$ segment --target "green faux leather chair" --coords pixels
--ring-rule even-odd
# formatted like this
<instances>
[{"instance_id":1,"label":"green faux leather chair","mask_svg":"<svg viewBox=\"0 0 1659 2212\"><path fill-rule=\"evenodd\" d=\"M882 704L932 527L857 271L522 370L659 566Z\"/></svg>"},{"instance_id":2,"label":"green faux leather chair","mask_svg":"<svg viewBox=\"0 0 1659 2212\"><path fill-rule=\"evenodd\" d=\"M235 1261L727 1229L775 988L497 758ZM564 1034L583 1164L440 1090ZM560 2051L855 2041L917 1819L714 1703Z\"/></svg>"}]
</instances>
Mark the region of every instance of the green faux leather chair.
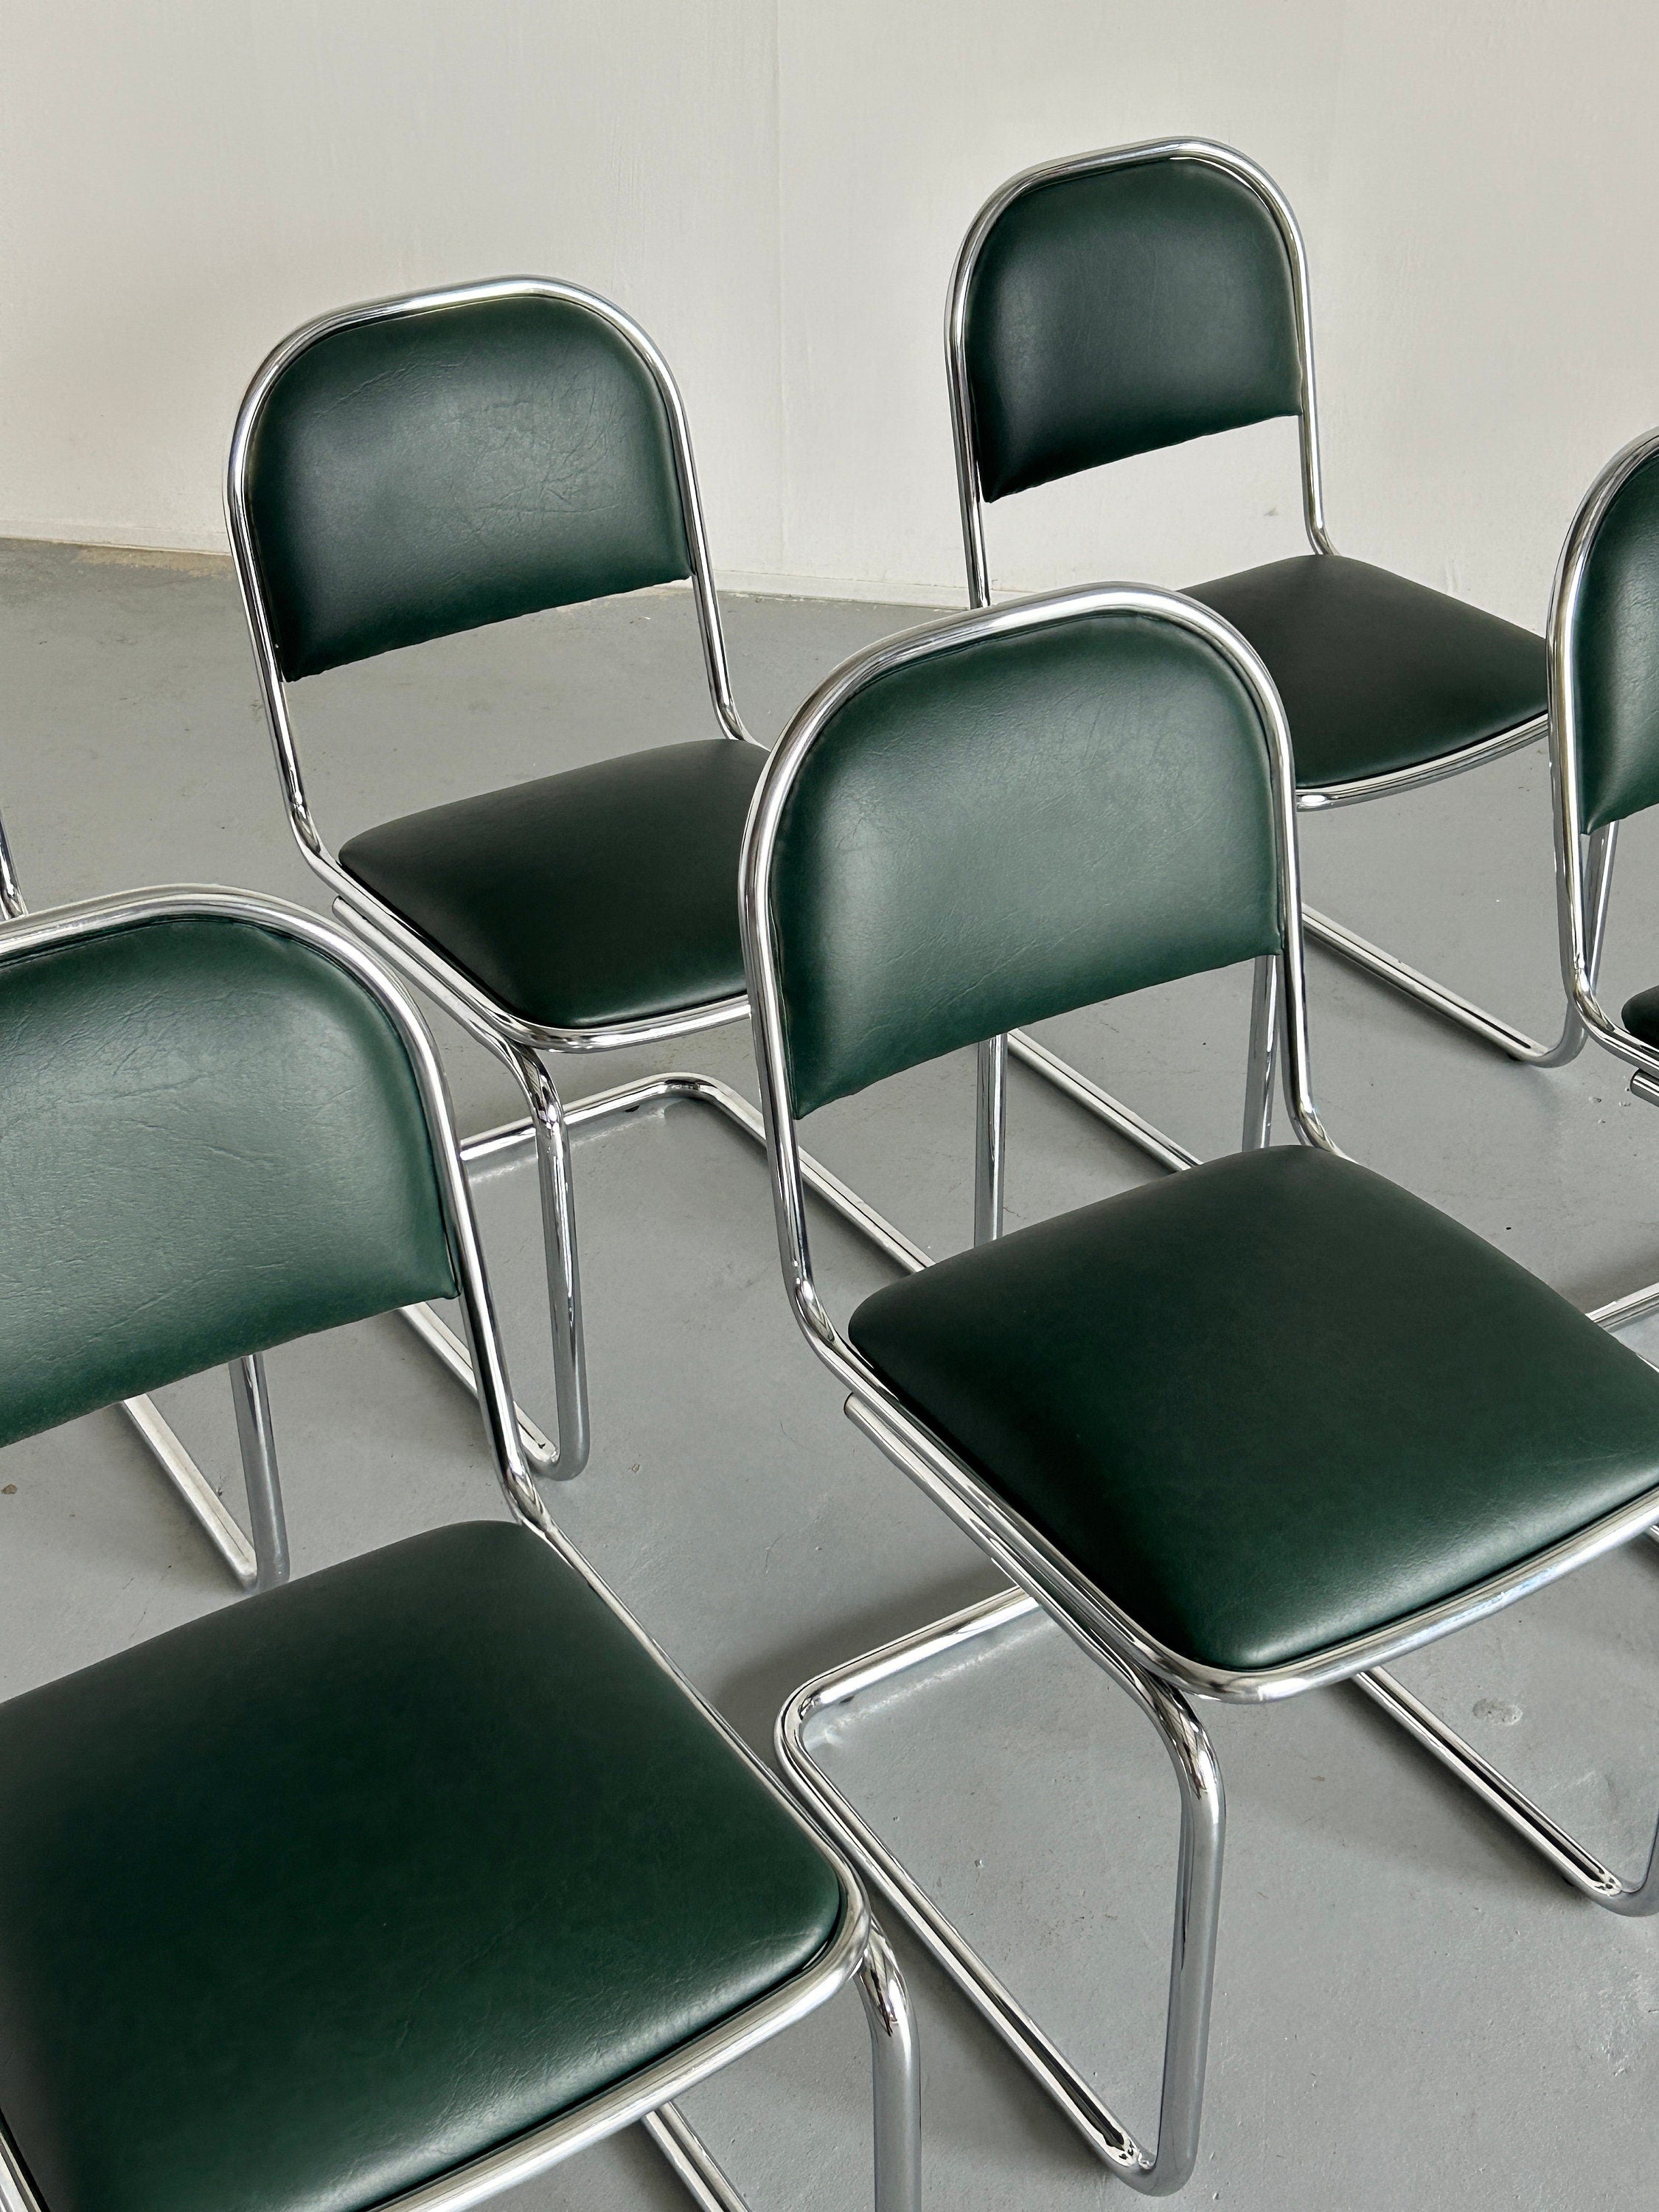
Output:
<instances>
[{"instance_id":1,"label":"green faux leather chair","mask_svg":"<svg viewBox=\"0 0 1659 2212\"><path fill-rule=\"evenodd\" d=\"M432 1044L407 998L359 947L298 910L232 891L167 890L108 899L0 926L0 1443L215 1363L422 1297L459 1297L509 1520L447 1527L289 1583L0 1705L0 2196L20 2212L429 2212L477 2203L641 2119L704 2212L739 2203L672 2100L857 1979L875 2046L877 2203L919 2212L916 2062L904 1989L855 1880L559 1534L526 1470L459 1154Z\"/></svg>"},{"instance_id":2,"label":"green faux leather chair","mask_svg":"<svg viewBox=\"0 0 1659 2212\"><path fill-rule=\"evenodd\" d=\"M947 365L970 605L990 605L984 508L1028 489L1139 453L1281 416L1299 422L1304 518L1310 553L1191 587L1250 641L1272 674L1288 715L1296 750L1298 807L1319 811L1400 793L1494 760L1545 735L1547 679L1544 641L1474 606L1335 552L1324 519L1306 257L1293 212L1269 176L1236 151L1200 139L1133 145L1048 163L1016 176L986 202L964 239L951 281L946 321ZM1571 1005L1559 1040L1540 1043L1322 913L1305 911L1304 928L1331 951L1517 1060L1551 1066L1575 1056L1584 1032ZM1168 1168L1192 1164L1191 1153L1023 1034L1009 1041L1017 1056ZM983 1054L977 1217L982 1236L1000 1227L1003 1048L993 1042ZM1271 1109L1274 1022L1270 964L1257 969L1245 1117L1248 1142Z\"/></svg>"},{"instance_id":3,"label":"green faux leather chair","mask_svg":"<svg viewBox=\"0 0 1659 2212\"><path fill-rule=\"evenodd\" d=\"M745 732L732 700L685 414L668 367L644 332L614 305L569 284L525 277L356 306L313 322L276 347L247 390L234 430L226 490L230 538L289 818L304 858L330 889L337 916L507 1064L524 1093L529 1118L467 1144L469 1161L533 1143L540 1174L558 1433L554 1443L521 1413L521 1441L537 1472L573 1477L588 1458L589 1425L568 1133L676 1098L714 1107L758 1142L759 1117L738 1092L700 1073L649 1077L564 1107L542 1056L653 1044L746 1018L735 887L743 822L766 753ZM384 653L532 612L689 578L720 737L658 747L428 810L367 830L332 853L312 816L288 708L291 684ZM811 1162L812 1187L896 1256L915 1249ZM423 1301L405 1317L459 1380L472 1380L465 1347Z\"/></svg>"},{"instance_id":4,"label":"green faux leather chair","mask_svg":"<svg viewBox=\"0 0 1659 2212\"><path fill-rule=\"evenodd\" d=\"M246 1534L149 1393L139 1394L121 1401L120 1408L241 1589L273 1588L287 1579L289 1569L289 1548L263 1361L258 1354L230 1363L229 1372L249 1519ZM27 913L5 830L0 818L0 921L19 919Z\"/></svg>"},{"instance_id":5,"label":"green faux leather chair","mask_svg":"<svg viewBox=\"0 0 1659 2212\"><path fill-rule=\"evenodd\" d=\"M744 940L786 1285L798 1321L860 1429L981 1547L1013 1587L805 1686L780 1717L780 1756L806 1802L1115 2174L1148 2193L1180 2188L1196 2156L1224 1845L1223 1778L1191 1698L1265 1702L1352 1677L1430 1747L1439 1723L1387 1675L1382 1662L1522 1596L1645 1528L1659 1504L1659 1374L1545 1285L1445 1216L1341 1156L1322 1127L1310 1083L1291 735L1266 666L1241 635L1206 605L1143 586L1097 586L932 623L848 662L800 712L762 775L744 854ZM813 1754L814 1723L1041 1607L1148 1716L1174 1765L1182 1810L1175 1924L1157 2141L1139 2143L951 1925ZM795 1146L798 1118L921 1061L1095 1001L1246 959L1273 960L1283 996L1285 1094L1298 1145L1244 1151L960 1253L877 1291L841 1322L817 1288ZM1486 1768L1462 1775L1583 1892L1621 1913L1659 1909L1659 1851L1639 1882L1621 1882Z\"/></svg>"},{"instance_id":6,"label":"green faux leather chair","mask_svg":"<svg viewBox=\"0 0 1659 2212\"><path fill-rule=\"evenodd\" d=\"M1564 984L1581 1031L1632 1070L1632 1095L1659 1105L1659 988L1637 994L1614 1020L1598 996L1597 978L1608 915L1614 853L1620 823L1659 802L1659 433L1650 430L1613 457L1585 496L1566 538L1554 584L1549 621L1550 717L1559 940ZM1592 1317L1615 1327L1659 1308L1659 1282L1599 1308Z\"/></svg>"}]
</instances>

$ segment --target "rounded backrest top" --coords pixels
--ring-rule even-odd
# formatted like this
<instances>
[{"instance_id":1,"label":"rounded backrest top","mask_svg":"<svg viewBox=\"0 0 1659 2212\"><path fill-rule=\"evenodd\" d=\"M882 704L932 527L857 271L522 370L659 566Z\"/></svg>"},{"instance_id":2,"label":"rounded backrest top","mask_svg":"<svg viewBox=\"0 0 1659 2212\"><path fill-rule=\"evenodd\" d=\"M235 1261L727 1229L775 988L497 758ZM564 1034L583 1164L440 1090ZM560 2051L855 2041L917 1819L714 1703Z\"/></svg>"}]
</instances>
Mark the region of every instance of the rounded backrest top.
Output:
<instances>
[{"instance_id":1,"label":"rounded backrest top","mask_svg":"<svg viewBox=\"0 0 1659 2212\"><path fill-rule=\"evenodd\" d=\"M250 582L265 605L279 670L289 680L401 647L550 607L681 579L690 574L689 536L665 372L626 318L587 295L532 284L352 312L315 326L255 389L240 482L255 574Z\"/></svg>"},{"instance_id":2,"label":"rounded backrest top","mask_svg":"<svg viewBox=\"0 0 1659 2212\"><path fill-rule=\"evenodd\" d=\"M937 641L856 688L805 738L810 707L769 765L750 827L767 817L769 785L782 781L763 884L792 1109L797 1116L915 1064L1035 1020L1278 947L1278 852L1268 743L1256 702L1220 648L1199 631L1154 612L1122 610L1073 614L954 642L947 628Z\"/></svg>"},{"instance_id":3,"label":"rounded backrest top","mask_svg":"<svg viewBox=\"0 0 1659 2212\"><path fill-rule=\"evenodd\" d=\"M1018 191L989 223L968 273L963 335L971 434L981 496L989 501L1138 453L1300 410L1302 382L1295 270L1279 221L1261 188L1218 156L1166 151L1080 165Z\"/></svg>"}]
</instances>

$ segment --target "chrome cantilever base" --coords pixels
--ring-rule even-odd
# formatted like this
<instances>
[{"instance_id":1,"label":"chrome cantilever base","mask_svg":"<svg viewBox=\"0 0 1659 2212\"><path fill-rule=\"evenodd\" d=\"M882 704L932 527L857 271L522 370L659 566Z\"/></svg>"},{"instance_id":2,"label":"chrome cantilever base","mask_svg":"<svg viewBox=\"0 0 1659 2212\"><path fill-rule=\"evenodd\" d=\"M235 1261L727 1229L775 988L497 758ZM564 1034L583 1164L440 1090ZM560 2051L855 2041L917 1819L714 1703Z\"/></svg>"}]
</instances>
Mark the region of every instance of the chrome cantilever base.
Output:
<instances>
[{"instance_id":1,"label":"chrome cantilever base","mask_svg":"<svg viewBox=\"0 0 1659 2212\"><path fill-rule=\"evenodd\" d=\"M1304 906L1303 917L1306 934L1333 954L1433 1013L1441 1016L1516 1062L1543 1067L1561 1066L1576 1057L1585 1038L1582 1025L1571 1012L1565 1016L1562 1033L1553 1044L1545 1044L1319 911Z\"/></svg>"},{"instance_id":2,"label":"chrome cantilever base","mask_svg":"<svg viewBox=\"0 0 1659 2212\"><path fill-rule=\"evenodd\" d=\"M1150 2195L1173 2192L1188 2179L1195 2158L1224 1838L1224 1798L1212 1760L1212 1790L1184 1790L1158 2142L1146 2152L844 1795L812 1753L814 1727L850 1710L861 1697L902 1675L941 1669L974 1643L994 1638L1042 1609L1030 1594L1010 1589L814 1678L787 1699L776 1722L776 1745L782 1771L824 1829L1105 2165L1131 2186ZM1659 1911L1659 1830L1640 1879L1627 1882L1577 1841L1383 1668L1355 1675L1356 1685L1584 1896L1620 1916L1643 1917Z\"/></svg>"},{"instance_id":3,"label":"chrome cantilever base","mask_svg":"<svg viewBox=\"0 0 1659 2212\"><path fill-rule=\"evenodd\" d=\"M1560 1036L1552 1044L1544 1044L1318 911L1304 907L1302 915L1307 935L1339 957L1521 1064L1546 1068L1565 1065L1578 1055L1585 1034L1575 1014L1567 1013ZM1196 1156L1027 1033L1015 1030L1008 1037L1009 1053L1036 1074L1091 1114L1161 1167L1171 1170L1198 1164ZM1659 1285L1655 1285L1654 1303L1659 1305Z\"/></svg>"},{"instance_id":4,"label":"chrome cantilever base","mask_svg":"<svg viewBox=\"0 0 1659 2212\"><path fill-rule=\"evenodd\" d=\"M1171 1171L1199 1164L1197 1157L1024 1031L1016 1030L1008 1035L1009 1054L1164 1168Z\"/></svg>"},{"instance_id":5,"label":"chrome cantilever base","mask_svg":"<svg viewBox=\"0 0 1659 2212\"><path fill-rule=\"evenodd\" d=\"M1385 1669L1370 1669L1353 1678L1360 1689L1547 1861L1559 1875L1595 1903L1625 1917L1645 1917L1659 1911L1659 1827L1643 1876L1629 1884L1563 1830L1528 1797Z\"/></svg>"},{"instance_id":6,"label":"chrome cantilever base","mask_svg":"<svg viewBox=\"0 0 1659 2212\"><path fill-rule=\"evenodd\" d=\"M1520 1064L1550 1069L1571 1063L1583 1049L1588 1036L1574 1009L1566 1009L1560 1034L1553 1043L1542 1042L1332 918L1304 904L1302 917L1307 935L1336 957ZM1009 1037L1010 1050L1025 1065L1164 1167L1171 1170L1196 1164L1192 1154L1027 1035L1020 1031ZM1605 933L1616 845L1616 825L1609 825L1587 840L1590 969L1594 977ZM1364 787L1353 786L1334 794L1310 791L1298 795L1298 811L1323 811L1370 795ZM1545 734L1542 720L1481 750L1481 758L1496 757ZM1466 763L1389 781L1390 789L1460 772ZM1659 1304L1659 1285L1655 1285L1650 1305L1626 1311L1623 1319ZM1265 1033L1258 1030L1253 1037L1253 1070L1257 1044L1270 1053Z\"/></svg>"},{"instance_id":7,"label":"chrome cantilever base","mask_svg":"<svg viewBox=\"0 0 1659 2212\"><path fill-rule=\"evenodd\" d=\"M1171 2194L1189 2179L1197 2155L1224 1842L1224 1794L1209 1741L1183 1698L1122 1667L1121 1681L1152 1719L1171 1756L1181 1792L1181 1824L1158 2140L1150 2151L1140 2144L870 1826L811 1754L812 1725L897 1676L946 1664L971 1644L997 1636L1042 1608L1030 1594L1012 1588L814 1679L789 1698L778 1717L775 1741L782 1771L828 1834L884 1899L986 2023L1050 2097L1103 2165L1144 2195Z\"/></svg>"},{"instance_id":8,"label":"chrome cantilever base","mask_svg":"<svg viewBox=\"0 0 1659 2212\"><path fill-rule=\"evenodd\" d=\"M1304 905L1303 918L1305 933L1331 953L1518 1063L1547 1068L1566 1065L1578 1056L1588 1034L1573 1006L1566 1006L1559 1035L1553 1043L1543 1043L1324 914ZM1595 977L1604 940L1617 842L1617 824L1611 824L1586 839L1585 860L1589 923L1588 946L1590 975ZM1480 758L1496 757L1547 733L1548 722L1542 719L1479 750ZM1298 794L1298 811L1319 811L1367 795L1364 786L1334 793L1310 791ZM1397 779L1399 787L1437 777L1431 774ZM1465 764L1440 764L1441 774L1460 773Z\"/></svg>"},{"instance_id":9,"label":"chrome cantilever base","mask_svg":"<svg viewBox=\"0 0 1659 2212\"><path fill-rule=\"evenodd\" d=\"M1592 1311L1589 1317L1605 1328L1616 1328L1659 1310L1659 1282L1655 1282ZM1639 1068L1631 1076L1629 1088L1632 1095L1651 1104L1659 1104L1659 1085ZM1659 1542L1659 1531L1655 1532L1655 1540Z\"/></svg>"}]
</instances>

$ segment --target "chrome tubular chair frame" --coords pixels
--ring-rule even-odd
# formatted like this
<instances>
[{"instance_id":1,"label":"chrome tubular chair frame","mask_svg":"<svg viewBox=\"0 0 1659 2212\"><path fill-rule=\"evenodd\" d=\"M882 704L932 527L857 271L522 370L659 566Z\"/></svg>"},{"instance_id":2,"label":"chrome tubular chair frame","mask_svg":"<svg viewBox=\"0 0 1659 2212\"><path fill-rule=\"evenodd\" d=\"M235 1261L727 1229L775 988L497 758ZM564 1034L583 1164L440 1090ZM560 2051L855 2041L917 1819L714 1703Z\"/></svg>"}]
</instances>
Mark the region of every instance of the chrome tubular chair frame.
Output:
<instances>
[{"instance_id":1,"label":"chrome tubular chair frame","mask_svg":"<svg viewBox=\"0 0 1659 2212\"><path fill-rule=\"evenodd\" d=\"M786 1702L776 1726L783 1769L818 1819L1112 2172L1148 2195L1177 2191L1191 2175L1197 2152L1224 1833L1224 1795L1216 1753L1189 1698L1265 1704L1352 1678L1398 1713L1407 1695L1380 1669L1385 1662L1476 1621L1642 1533L1659 1510L1659 1488L1510 1571L1374 1632L1257 1671L1231 1671L1193 1662L1152 1638L905 1406L831 1318L815 1283L790 1092L770 893L771 855L793 787L821 731L848 701L881 675L939 653L1067 617L1118 611L1153 615L1199 634L1228 661L1254 701L1269 739L1279 874L1280 952L1271 962L1278 988L1257 987L1257 1014L1276 997L1285 1099L1299 1141L1335 1153L1311 1091L1292 758L1285 714L1262 662L1237 631L1201 604L1148 586L1100 586L1009 602L917 628L851 659L811 698L780 744L750 815L744 858L743 921L781 1255L792 1310L810 1345L846 1392L847 1417L974 1540L1008 1578L1011 1589L814 1679ZM1150 1719L1175 1770L1181 1807L1176 1899L1158 2137L1151 2148L1139 2143L930 1899L813 1756L809 1734L815 1720L894 1677L936 1665L1040 1607ZM1642 1880L1629 1885L1611 1874L1493 1771L1448 1759L1466 1783L1587 1895L1621 1913L1659 1911L1659 1838ZM1431 1716L1413 1733L1446 1757Z\"/></svg>"},{"instance_id":2,"label":"chrome tubular chair frame","mask_svg":"<svg viewBox=\"0 0 1659 2212\"><path fill-rule=\"evenodd\" d=\"M1298 421L1304 522L1310 550L1317 556L1334 553L1324 513L1307 258L1298 226L1285 197L1261 168L1232 149L1199 138L1146 142L1041 164L1008 180L981 207L962 245L950 283L945 336L953 441L970 608L992 605L981 481L973 427L966 345L968 297L978 258L995 224L1025 194L1060 180L1106 170L1158 161L1200 162L1221 171L1251 191L1269 213L1282 240L1291 276L1299 378ZM1518 1061L1550 1067L1571 1060L1582 1048L1584 1030L1571 1003L1556 1042L1543 1044L1323 914L1304 908L1304 931L1334 953ZM1439 759L1363 780L1297 790L1295 803L1300 811L1320 811L1410 791L1482 765L1544 737L1548 718L1538 717ZM1166 1169L1192 1164L1192 1154L1033 1039L1018 1032L1008 1041L1015 1057ZM977 1240L1000 1233L1003 1189L1003 1109L981 1109L975 1179ZM1252 1024L1249 1097L1254 1103L1266 1088L1261 1065L1271 1049L1272 1027ZM981 1091L1006 1082L985 1048ZM1610 842L1601 865L1611 872Z\"/></svg>"},{"instance_id":3,"label":"chrome tubular chair frame","mask_svg":"<svg viewBox=\"0 0 1659 2212\"><path fill-rule=\"evenodd\" d=\"M526 1117L463 1146L465 1158L500 1158L514 1146L533 1150L538 1167L551 1325L557 1440L551 1440L520 1410L522 1447L537 1474L568 1478L580 1473L590 1451L589 1422L569 1133L677 1099L713 1109L757 1143L762 1141L759 1115L736 1091L694 1072L652 1077L565 1105L542 1060L546 1053L585 1054L655 1044L743 1020L749 1008L740 994L666 1018L580 1029L552 1029L520 1018L484 990L342 866L318 830L308 802L268 608L261 586L248 499L249 448L267 397L283 372L315 342L350 327L492 300L536 297L576 304L605 323L630 346L653 380L668 423L690 557L692 591L710 696L726 736L754 745L733 702L693 456L683 403L667 364L647 335L613 304L573 284L524 276L375 301L326 315L300 329L275 349L260 368L241 404L230 450L226 489L227 524L289 824L305 860L330 890L336 916L507 1066L526 1098ZM814 1191L894 1255L921 1255L911 1243L814 1161L806 1170ZM470 1389L474 1383L466 1347L428 1304L407 1308L404 1318L454 1376Z\"/></svg>"},{"instance_id":4,"label":"chrome tubular chair frame","mask_svg":"<svg viewBox=\"0 0 1659 2212\"><path fill-rule=\"evenodd\" d=\"M920 2075L913 2019L900 1971L850 1867L830 1851L843 1899L840 1920L828 1946L805 1969L733 2016L558 2118L376 2208L381 2212L459 2212L528 2180L606 2136L640 2121L695 2203L715 2212L742 2212L742 2202L672 2100L857 1983L872 2039L876 2212L920 2212ZM265 927L313 948L350 974L389 1018L408 1054L434 1147L452 1261L477 1383L476 1395L509 1515L538 1535L600 1600L821 1850L824 1840L777 1782L565 1539L549 1513L527 1468L447 1090L431 1037L414 1005L378 959L318 917L282 902L232 890L189 885L106 897L0 924L0 957L51 949L106 930L174 918L222 918ZM0 2129L0 2203L21 2212L52 2212L35 2196L14 2148Z\"/></svg>"},{"instance_id":5,"label":"chrome tubular chair frame","mask_svg":"<svg viewBox=\"0 0 1659 2212\"><path fill-rule=\"evenodd\" d=\"M229 1373L249 1517L249 1532L246 1534L149 1394L121 1401L121 1409L242 1590L271 1589L289 1578L289 1549L263 1358L258 1355L232 1364ZM27 915L4 830L0 820L0 921L21 921Z\"/></svg>"}]
</instances>

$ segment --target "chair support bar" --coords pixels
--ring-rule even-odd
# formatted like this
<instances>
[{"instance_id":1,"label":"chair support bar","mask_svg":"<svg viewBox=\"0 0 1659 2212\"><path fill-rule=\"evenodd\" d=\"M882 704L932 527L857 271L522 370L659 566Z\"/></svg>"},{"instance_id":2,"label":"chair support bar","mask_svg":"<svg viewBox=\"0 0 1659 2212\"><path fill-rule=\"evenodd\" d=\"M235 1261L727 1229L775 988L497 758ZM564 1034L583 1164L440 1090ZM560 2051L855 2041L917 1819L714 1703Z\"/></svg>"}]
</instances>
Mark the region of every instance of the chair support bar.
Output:
<instances>
[{"instance_id":1,"label":"chair support bar","mask_svg":"<svg viewBox=\"0 0 1659 2212\"><path fill-rule=\"evenodd\" d=\"M276 1463L270 1411L263 1355L258 1352L232 1362L229 1370L257 1569L254 1588L259 1590L273 1588L288 1580L289 1570L289 1547Z\"/></svg>"},{"instance_id":2,"label":"chair support bar","mask_svg":"<svg viewBox=\"0 0 1659 2212\"><path fill-rule=\"evenodd\" d=\"M140 1395L120 1401L120 1408L241 1589L268 1589L289 1578L289 1553L262 1358L232 1362L229 1370L252 1536L251 1542L150 1395Z\"/></svg>"},{"instance_id":3,"label":"chair support bar","mask_svg":"<svg viewBox=\"0 0 1659 2212\"><path fill-rule=\"evenodd\" d=\"M1542 1043L1319 911L1304 906L1303 918L1307 935L1338 957L1436 1014L1451 1021L1516 1062L1544 1067L1563 1065L1577 1056L1584 1042L1584 1030L1575 1012L1567 1011L1560 1036L1552 1046Z\"/></svg>"},{"instance_id":4,"label":"chair support bar","mask_svg":"<svg viewBox=\"0 0 1659 2212\"><path fill-rule=\"evenodd\" d=\"M1158 2141L1152 2151L1141 2146L865 1820L812 1756L807 1734L813 1723L849 1706L860 1694L901 1675L940 1669L979 1640L996 1637L1040 1609L1035 1598L1012 1588L814 1679L788 1699L778 1718L776 1746L784 1772L837 1844L884 1896L963 1995L1058 2106L1103 2164L1141 2194L1163 2195L1184 2186L1195 2164L1206 2049L1224 1833L1224 1805L1219 1773L1206 1737L1184 1700L1146 1679L1127 1683L1162 1736L1181 1784L1181 1828Z\"/></svg>"},{"instance_id":5,"label":"chair support bar","mask_svg":"<svg viewBox=\"0 0 1659 2212\"><path fill-rule=\"evenodd\" d=\"M1477 1036L1480 1041L1521 1063L1542 1067L1563 1066L1577 1058L1589 1034L1575 1006L1569 1001L1559 1036L1553 1045L1546 1046L1326 915L1304 905L1303 917L1306 932L1339 957ZM1596 832L1588 841L1586 874L1588 972L1593 983L1598 969L1606 929L1617 839L1616 823Z\"/></svg>"},{"instance_id":6,"label":"chair support bar","mask_svg":"<svg viewBox=\"0 0 1659 2212\"><path fill-rule=\"evenodd\" d=\"M1024 1030L1017 1030L1009 1034L1008 1043L1012 1055L1166 1170L1172 1170L1199 1164L1197 1157L1090 1079Z\"/></svg>"},{"instance_id":7,"label":"chair support bar","mask_svg":"<svg viewBox=\"0 0 1659 2212\"><path fill-rule=\"evenodd\" d=\"M746 2204L672 2100L647 2116L642 2124L646 2133L700 2212L747 2212Z\"/></svg>"},{"instance_id":8,"label":"chair support bar","mask_svg":"<svg viewBox=\"0 0 1659 2212\"><path fill-rule=\"evenodd\" d=\"M1546 1860L1568 1882L1603 1908L1624 1916L1644 1917L1659 1911L1659 1829L1644 1874L1633 1885L1624 1881L1566 1832L1503 1774L1384 1668L1373 1668L1354 1677L1357 1686Z\"/></svg>"}]
</instances>

